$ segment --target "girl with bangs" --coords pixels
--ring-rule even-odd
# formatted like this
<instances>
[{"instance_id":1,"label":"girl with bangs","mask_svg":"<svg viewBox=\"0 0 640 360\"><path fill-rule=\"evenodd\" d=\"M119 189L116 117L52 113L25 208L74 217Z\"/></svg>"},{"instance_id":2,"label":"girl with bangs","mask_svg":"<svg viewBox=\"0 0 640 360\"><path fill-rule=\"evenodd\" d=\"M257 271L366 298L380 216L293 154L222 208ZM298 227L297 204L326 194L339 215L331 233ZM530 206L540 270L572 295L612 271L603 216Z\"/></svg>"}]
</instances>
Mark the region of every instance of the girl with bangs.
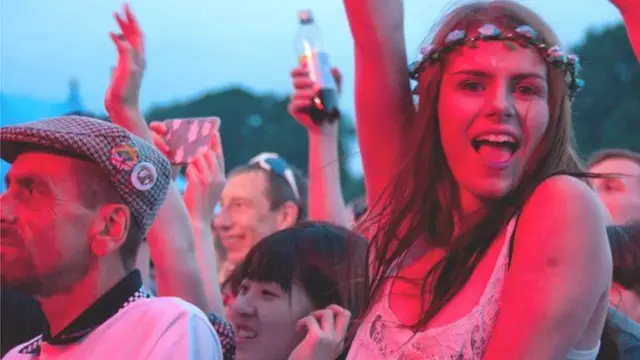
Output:
<instances>
[{"instance_id":1,"label":"girl with bangs","mask_svg":"<svg viewBox=\"0 0 640 360\"><path fill-rule=\"evenodd\" d=\"M231 275L228 284L234 295L227 305L227 315L235 330L236 348L236 358L240 360L247 359L275 360L290 359L345 359L347 350L342 343L351 324L350 318L361 316L366 290L365 278L367 240L357 234L340 227L320 222L303 222L293 227L277 232L261 240L249 252L244 260Z\"/></svg>"},{"instance_id":2,"label":"girl with bangs","mask_svg":"<svg viewBox=\"0 0 640 360\"><path fill-rule=\"evenodd\" d=\"M356 120L370 210L363 225L371 239L367 310L347 359L596 359L606 316L612 267L605 229L605 211L583 178L582 167L572 145L571 102L580 86L578 57L564 52L551 28L532 10L509 1L476 1L457 7L446 16L420 52L420 58L407 73L402 0L344 0L354 40L356 65ZM412 95L410 77L418 82Z\"/></svg>"}]
</instances>

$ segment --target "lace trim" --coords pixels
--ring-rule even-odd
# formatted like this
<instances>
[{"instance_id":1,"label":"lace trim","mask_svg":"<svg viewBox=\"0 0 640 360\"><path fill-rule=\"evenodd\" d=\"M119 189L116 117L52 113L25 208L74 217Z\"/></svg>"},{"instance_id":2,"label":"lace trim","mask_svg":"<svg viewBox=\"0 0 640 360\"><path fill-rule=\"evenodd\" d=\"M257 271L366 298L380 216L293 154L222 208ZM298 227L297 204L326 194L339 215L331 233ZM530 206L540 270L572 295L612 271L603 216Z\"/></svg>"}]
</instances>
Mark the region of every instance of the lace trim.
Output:
<instances>
[{"instance_id":1,"label":"lace trim","mask_svg":"<svg viewBox=\"0 0 640 360\"><path fill-rule=\"evenodd\" d=\"M515 226L515 218L508 225L505 235L505 243L502 248L490 279L477 305L465 316L449 324L434 328L415 334L410 330L399 326L400 322L391 310L388 302L391 283L387 284L383 293L383 297L362 325L352 347L352 351L362 349L366 354L373 356L405 360L422 359L481 359L498 314L500 296L508 268L508 251L510 246L509 241ZM357 358L364 357L360 353Z\"/></svg>"}]
</instances>

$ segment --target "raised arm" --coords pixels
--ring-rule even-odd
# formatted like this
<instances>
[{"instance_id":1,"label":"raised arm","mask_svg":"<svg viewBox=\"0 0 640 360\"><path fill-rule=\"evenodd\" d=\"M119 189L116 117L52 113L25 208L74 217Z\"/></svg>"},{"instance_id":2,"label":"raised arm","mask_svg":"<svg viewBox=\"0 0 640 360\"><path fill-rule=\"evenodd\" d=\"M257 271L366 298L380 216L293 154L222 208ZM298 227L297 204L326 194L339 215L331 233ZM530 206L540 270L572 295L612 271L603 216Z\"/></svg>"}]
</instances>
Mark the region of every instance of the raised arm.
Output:
<instances>
[{"instance_id":1,"label":"raised arm","mask_svg":"<svg viewBox=\"0 0 640 360\"><path fill-rule=\"evenodd\" d=\"M539 186L522 212L516 231L512 260L501 297L500 312L483 359L487 360L506 359L566 359L570 349L587 350L595 346L600 338L607 311L612 272L612 261L606 233L604 211L594 193L580 180L566 176L559 176L548 179Z\"/></svg>"},{"instance_id":2,"label":"raised arm","mask_svg":"<svg viewBox=\"0 0 640 360\"><path fill-rule=\"evenodd\" d=\"M627 31L628 36L637 59L640 63L640 2L636 0L610 0L619 10L623 18Z\"/></svg>"},{"instance_id":3,"label":"raised arm","mask_svg":"<svg viewBox=\"0 0 640 360\"><path fill-rule=\"evenodd\" d=\"M309 190L309 220L327 221L336 225L349 228L351 225L341 189L340 177L339 140L339 119L332 122L325 122L319 125L314 123L309 114L309 110L316 93L313 82L309 77L309 71L302 66L293 70L291 74L295 91L288 108L290 115L307 129L309 140L309 162L308 166ZM333 74L338 85L338 92L341 87L341 74L337 69L333 69Z\"/></svg>"},{"instance_id":4,"label":"raised arm","mask_svg":"<svg viewBox=\"0 0 640 360\"><path fill-rule=\"evenodd\" d=\"M401 150L405 140L402 131L405 120L413 117L414 109L407 67L407 61L404 34L403 5L402 0L344 0L345 7L353 36L355 56L355 99L357 134L361 151L368 202L373 205L392 178L398 173L402 158Z\"/></svg>"},{"instance_id":5,"label":"raised arm","mask_svg":"<svg viewBox=\"0 0 640 360\"><path fill-rule=\"evenodd\" d=\"M221 318L225 319L225 314L220 285L218 278L218 271L216 251L214 244L214 235L211 225L213 221L215 207L218 202L226 180L225 175L224 161L221 142L218 130L220 124L218 120L214 126L214 133L211 139L209 150L196 157L188 166L186 171L187 185L184 195L184 199L194 232L197 263L203 283L210 311L216 314Z\"/></svg>"},{"instance_id":6,"label":"raised arm","mask_svg":"<svg viewBox=\"0 0 640 360\"><path fill-rule=\"evenodd\" d=\"M158 294L162 296L176 296L194 304L206 312L209 310L195 255L194 233L184 204L177 189L171 185L164 203L159 210L157 217L147 236L150 255L156 268L156 278ZM138 100L143 70L145 65L141 31L129 8L125 6L123 17L116 13L116 19L123 34L111 34L118 51L118 61L105 101L106 110L113 122L145 140L153 143L152 134L143 118L139 107Z\"/></svg>"}]
</instances>

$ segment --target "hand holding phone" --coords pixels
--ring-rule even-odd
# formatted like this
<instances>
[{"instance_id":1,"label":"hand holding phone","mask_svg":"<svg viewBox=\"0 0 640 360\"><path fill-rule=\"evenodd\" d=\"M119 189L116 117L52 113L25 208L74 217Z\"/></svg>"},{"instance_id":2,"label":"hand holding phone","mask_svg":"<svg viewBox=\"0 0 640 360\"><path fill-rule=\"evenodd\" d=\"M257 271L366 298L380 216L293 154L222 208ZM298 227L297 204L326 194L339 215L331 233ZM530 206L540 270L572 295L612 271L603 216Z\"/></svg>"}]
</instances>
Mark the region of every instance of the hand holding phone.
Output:
<instances>
[{"instance_id":1,"label":"hand holding phone","mask_svg":"<svg viewBox=\"0 0 640 360\"><path fill-rule=\"evenodd\" d=\"M211 139L219 131L220 121L219 117L202 117L198 118L188 118L167 120L162 123L164 130L163 136L167 146L167 156L170 162L175 165L181 165L188 164L197 156L208 150Z\"/></svg>"}]
</instances>

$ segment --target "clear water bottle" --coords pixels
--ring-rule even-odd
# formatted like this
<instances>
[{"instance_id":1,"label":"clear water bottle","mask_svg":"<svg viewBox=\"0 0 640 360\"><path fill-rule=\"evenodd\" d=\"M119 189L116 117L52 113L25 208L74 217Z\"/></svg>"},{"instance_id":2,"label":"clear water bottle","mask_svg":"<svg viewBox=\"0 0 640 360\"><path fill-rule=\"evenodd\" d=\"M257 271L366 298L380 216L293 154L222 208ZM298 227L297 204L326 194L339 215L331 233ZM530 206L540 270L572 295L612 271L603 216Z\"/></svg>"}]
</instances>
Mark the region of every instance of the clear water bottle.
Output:
<instances>
[{"instance_id":1,"label":"clear water bottle","mask_svg":"<svg viewBox=\"0 0 640 360\"><path fill-rule=\"evenodd\" d=\"M307 65L311 79L317 84L319 89L317 94L309 111L312 120L317 124L327 121L332 122L339 118L337 85L332 73L328 55L324 48L321 31L315 22L312 14L310 10L303 10L299 12L299 28L295 37L297 55L300 63Z\"/></svg>"}]
</instances>

